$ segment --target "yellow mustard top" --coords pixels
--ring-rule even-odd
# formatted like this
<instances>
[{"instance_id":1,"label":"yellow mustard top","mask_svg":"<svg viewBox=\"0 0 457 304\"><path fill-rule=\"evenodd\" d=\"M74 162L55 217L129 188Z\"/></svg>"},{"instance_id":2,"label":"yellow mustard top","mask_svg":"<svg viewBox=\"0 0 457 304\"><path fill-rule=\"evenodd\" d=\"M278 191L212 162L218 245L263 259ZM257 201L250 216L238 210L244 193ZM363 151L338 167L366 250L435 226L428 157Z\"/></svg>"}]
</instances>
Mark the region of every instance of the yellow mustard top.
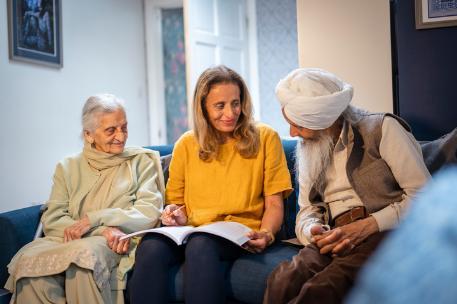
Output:
<instances>
[{"instance_id":1,"label":"yellow mustard top","mask_svg":"<svg viewBox=\"0 0 457 304\"><path fill-rule=\"evenodd\" d=\"M169 177L166 188L166 204L185 204L188 217L188 224L196 226L217 221L233 221L241 223L255 230L259 230L264 210L264 197L282 192L285 198L292 192L291 180L280 138L272 128L262 124L257 126L260 134L260 148L256 157L248 159L242 157L235 149L236 140L230 140L221 146L220 153L217 160L206 162L199 158L199 145L192 131L187 132L176 142L171 160Z\"/></svg>"}]
</instances>

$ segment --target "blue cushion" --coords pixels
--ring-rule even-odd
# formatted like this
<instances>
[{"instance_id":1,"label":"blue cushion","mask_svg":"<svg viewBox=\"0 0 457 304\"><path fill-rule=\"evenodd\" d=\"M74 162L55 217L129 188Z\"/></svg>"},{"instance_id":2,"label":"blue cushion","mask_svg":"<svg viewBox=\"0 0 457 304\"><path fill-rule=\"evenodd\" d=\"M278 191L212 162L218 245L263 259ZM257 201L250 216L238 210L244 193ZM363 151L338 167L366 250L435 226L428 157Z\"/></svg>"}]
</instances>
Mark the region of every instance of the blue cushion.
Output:
<instances>
[{"instance_id":1,"label":"blue cushion","mask_svg":"<svg viewBox=\"0 0 457 304\"><path fill-rule=\"evenodd\" d=\"M280 242L279 241L265 250L264 254L250 254L237 259L233 264L228 274L229 292L229 296L244 303L262 303L264 293L268 276L277 265L283 261L287 261L291 260L293 256L297 254L300 248L291 245L287 245Z\"/></svg>"},{"instance_id":2,"label":"blue cushion","mask_svg":"<svg viewBox=\"0 0 457 304\"><path fill-rule=\"evenodd\" d=\"M27 243L33 240L39 221L40 205L24 208L0 214L0 229L2 236L0 239L0 247L2 251L0 255L0 265L1 269L0 274L0 287L3 287L8 277L6 266L18 250Z\"/></svg>"},{"instance_id":3,"label":"blue cushion","mask_svg":"<svg viewBox=\"0 0 457 304\"><path fill-rule=\"evenodd\" d=\"M144 148L153 150L159 152L160 156L164 156L172 153L174 145L155 145L153 146L145 146Z\"/></svg>"},{"instance_id":4,"label":"blue cushion","mask_svg":"<svg viewBox=\"0 0 457 304\"><path fill-rule=\"evenodd\" d=\"M427 142L421 142L421 145L424 161L431 174L435 173L444 167L457 164L457 128L435 140Z\"/></svg>"},{"instance_id":5,"label":"blue cushion","mask_svg":"<svg viewBox=\"0 0 457 304\"><path fill-rule=\"evenodd\" d=\"M11 295L8 290L4 289L0 289L0 304L6 304L10 303Z\"/></svg>"},{"instance_id":6,"label":"blue cushion","mask_svg":"<svg viewBox=\"0 0 457 304\"><path fill-rule=\"evenodd\" d=\"M268 276L273 269L281 262L291 260L293 256L297 254L300 248L290 245L288 245L278 242L266 249L264 253L260 254L248 254L238 259L233 263L225 263L227 276L226 281L228 293L229 297L237 301L244 303L262 303L263 296ZM184 265L182 264L173 268L170 272L169 285L169 292L172 296L171 302L184 302Z\"/></svg>"},{"instance_id":7,"label":"blue cushion","mask_svg":"<svg viewBox=\"0 0 457 304\"><path fill-rule=\"evenodd\" d=\"M295 149L297 141L295 140L287 140L283 139L282 143L286 158L288 167L291 177L292 186L294 190L284 202L284 219L280 232L275 236L280 240L288 239L296 237L295 231L295 227L296 215L299 209L298 202L298 188L296 184L295 165Z\"/></svg>"}]
</instances>

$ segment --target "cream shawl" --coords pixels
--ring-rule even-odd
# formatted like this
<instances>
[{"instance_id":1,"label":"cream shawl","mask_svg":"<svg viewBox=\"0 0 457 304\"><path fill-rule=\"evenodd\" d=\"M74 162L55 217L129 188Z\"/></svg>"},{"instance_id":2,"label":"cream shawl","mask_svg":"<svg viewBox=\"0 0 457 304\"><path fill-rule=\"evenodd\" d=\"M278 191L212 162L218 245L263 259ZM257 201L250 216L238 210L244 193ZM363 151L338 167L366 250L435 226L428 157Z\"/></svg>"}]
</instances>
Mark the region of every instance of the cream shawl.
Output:
<instances>
[{"instance_id":1,"label":"cream shawl","mask_svg":"<svg viewBox=\"0 0 457 304\"><path fill-rule=\"evenodd\" d=\"M6 285L9 290L14 292L16 281L23 277L35 277L52 275L65 271L71 263L93 271L94 278L99 288L123 289L125 285L125 273L132 267L135 246L131 246L129 255L118 255L111 251L101 233L106 226L115 226L126 232L130 232L153 227L158 224L163 205L164 182L159 156L157 152L141 148L126 148L123 153L116 155L100 152L87 145L83 152L76 156L66 158L57 165L54 177L54 182L47 209L42 218L45 237L36 240L26 245L17 253L8 266L10 277ZM85 214L89 216L92 230L80 240L63 243L63 230Z\"/></svg>"}]
</instances>

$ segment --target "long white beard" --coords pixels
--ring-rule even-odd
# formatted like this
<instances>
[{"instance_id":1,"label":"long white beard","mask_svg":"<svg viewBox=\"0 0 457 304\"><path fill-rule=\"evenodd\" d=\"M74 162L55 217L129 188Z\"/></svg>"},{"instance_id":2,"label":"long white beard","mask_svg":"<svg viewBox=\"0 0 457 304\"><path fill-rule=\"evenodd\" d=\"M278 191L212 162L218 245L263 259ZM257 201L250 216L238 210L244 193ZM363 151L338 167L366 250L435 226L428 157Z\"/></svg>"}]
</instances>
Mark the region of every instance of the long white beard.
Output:
<instances>
[{"instance_id":1,"label":"long white beard","mask_svg":"<svg viewBox=\"0 0 457 304\"><path fill-rule=\"evenodd\" d=\"M329 165L332 163L333 157L334 144L331 135L322 132L317 139L309 140L300 139L296 147L296 172L298 172L298 179L300 184L308 195L312 186L322 195L324 190L325 184L326 171Z\"/></svg>"}]
</instances>

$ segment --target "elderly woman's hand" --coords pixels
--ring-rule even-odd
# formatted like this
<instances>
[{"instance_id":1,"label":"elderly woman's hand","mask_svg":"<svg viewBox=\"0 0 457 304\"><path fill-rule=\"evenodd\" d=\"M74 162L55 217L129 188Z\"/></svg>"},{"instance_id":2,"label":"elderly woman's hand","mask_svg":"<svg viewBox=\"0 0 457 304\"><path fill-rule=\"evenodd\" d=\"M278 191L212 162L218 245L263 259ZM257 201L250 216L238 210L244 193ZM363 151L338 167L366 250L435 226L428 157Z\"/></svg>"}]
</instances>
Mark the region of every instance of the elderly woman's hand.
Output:
<instances>
[{"instance_id":1,"label":"elderly woman's hand","mask_svg":"<svg viewBox=\"0 0 457 304\"><path fill-rule=\"evenodd\" d=\"M161 216L162 224L166 226L181 226L186 224L187 222L187 217L185 205L181 205L171 204L166 206Z\"/></svg>"},{"instance_id":2,"label":"elderly woman's hand","mask_svg":"<svg viewBox=\"0 0 457 304\"><path fill-rule=\"evenodd\" d=\"M68 227L64 230L64 242L67 242L78 239L82 239L80 238L91 229L89 220L87 216L84 216L84 217L72 225Z\"/></svg>"},{"instance_id":3,"label":"elderly woman's hand","mask_svg":"<svg viewBox=\"0 0 457 304\"><path fill-rule=\"evenodd\" d=\"M119 229L115 227L108 227L103 231L102 235L106 238L108 247L113 250L115 253L120 254L124 254L128 251L130 243L130 238L124 239L125 240L120 240L120 238L126 234Z\"/></svg>"}]
</instances>

